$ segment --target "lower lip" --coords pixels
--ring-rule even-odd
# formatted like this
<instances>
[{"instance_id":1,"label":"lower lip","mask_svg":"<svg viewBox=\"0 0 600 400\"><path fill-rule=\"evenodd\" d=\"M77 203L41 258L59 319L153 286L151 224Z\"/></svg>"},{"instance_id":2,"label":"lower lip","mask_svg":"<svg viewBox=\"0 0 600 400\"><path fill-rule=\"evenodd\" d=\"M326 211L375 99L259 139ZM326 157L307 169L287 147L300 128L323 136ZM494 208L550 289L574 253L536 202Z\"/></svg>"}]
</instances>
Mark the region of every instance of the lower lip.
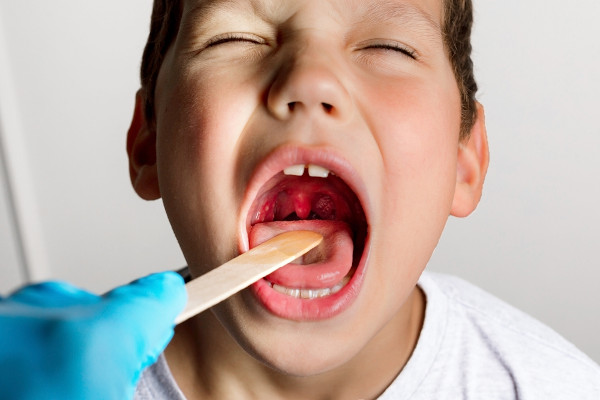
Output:
<instances>
[{"instance_id":1,"label":"lower lip","mask_svg":"<svg viewBox=\"0 0 600 400\"><path fill-rule=\"evenodd\" d=\"M252 292L265 309L276 316L281 318L299 321L315 321L328 319L334 317L348 309L357 297L363 285L368 255L368 238L367 236L361 258L357 267L349 282L339 291L334 294L328 296L311 299L298 298L286 295L275 290L271 286L264 278L252 284L250 288Z\"/></svg>"}]
</instances>

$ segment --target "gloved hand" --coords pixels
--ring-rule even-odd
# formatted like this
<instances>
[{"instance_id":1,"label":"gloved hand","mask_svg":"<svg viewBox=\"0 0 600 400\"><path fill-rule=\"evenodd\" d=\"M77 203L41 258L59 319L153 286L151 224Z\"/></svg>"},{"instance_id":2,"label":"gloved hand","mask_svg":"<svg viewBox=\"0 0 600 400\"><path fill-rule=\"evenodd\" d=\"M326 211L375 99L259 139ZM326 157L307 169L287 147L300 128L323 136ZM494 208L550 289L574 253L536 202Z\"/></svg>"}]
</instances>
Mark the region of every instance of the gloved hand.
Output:
<instances>
[{"instance_id":1,"label":"gloved hand","mask_svg":"<svg viewBox=\"0 0 600 400\"><path fill-rule=\"evenodd\" d=\"M174 273L168 272L151 275L115 289L102 296L98 296L64 283L48 282L24 287L7 298L0 300L0 398L5 399L132 399L138 378L145 367L153 363L164 349L173 335L174 319L183 308L187 298L182 278Z\"/></svg>"}]
</instances>

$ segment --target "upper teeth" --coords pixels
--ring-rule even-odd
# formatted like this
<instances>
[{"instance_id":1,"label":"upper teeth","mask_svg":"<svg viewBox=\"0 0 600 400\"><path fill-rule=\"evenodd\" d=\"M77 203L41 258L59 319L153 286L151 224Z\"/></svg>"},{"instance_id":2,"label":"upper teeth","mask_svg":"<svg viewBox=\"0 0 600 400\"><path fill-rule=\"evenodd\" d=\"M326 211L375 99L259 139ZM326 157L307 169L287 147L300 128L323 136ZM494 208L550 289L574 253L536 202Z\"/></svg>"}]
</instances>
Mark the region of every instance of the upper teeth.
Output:
<instances>
[{"instance_id":1,"label":"upper teeth","mask_svg":"<svg viewBox=\"0 0 600 400\"><path fill-rule=\"evenodd\" d=\"M310 164L308 166L308 172L310 176L315 177L327 178L329 174L329 170L321 166Z\"/></svg>"},{"instance_id":2,"label":"upper teeth","mask_svg":"<svg viewBox=\"0 0 600 400\"><path fill-rule=\"evenodd\" d=\"M304 172L305 166L306 165L293 165L284 169L284 174L287 175L302 176Z\"/></svg>"},{"instance_id":3,"label":"upper teeth","mask_svg":"<svg viewBox=\"0 0 600 400\"><path fill-rule=\"evenodd\" d=\"M308 169L309 176L314 177L327 178L330 172L329 170L321 166L312 164L304 165L303 163L298 165L293 165L288 167L283 170L284 174L287 175L302 176L305 169Z\"/></svg>"}]
</instances>

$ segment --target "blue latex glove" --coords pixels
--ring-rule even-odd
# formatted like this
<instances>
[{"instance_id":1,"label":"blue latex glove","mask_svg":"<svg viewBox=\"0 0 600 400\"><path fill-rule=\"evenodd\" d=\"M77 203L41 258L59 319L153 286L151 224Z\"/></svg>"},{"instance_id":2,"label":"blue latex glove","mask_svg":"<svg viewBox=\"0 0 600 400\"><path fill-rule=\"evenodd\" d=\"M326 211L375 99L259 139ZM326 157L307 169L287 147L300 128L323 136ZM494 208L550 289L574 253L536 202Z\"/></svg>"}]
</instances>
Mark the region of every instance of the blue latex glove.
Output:
<instances>
[{"instance_id":1,"label":"blue latex glove","mask_svg":"<svg viewBox=\"0 0 600 400\"><path fill-rule=\"evenodd\" d=\"M0 300L0 398L5 399L132 399L137 381L143 369L154 362L173 336L174 319L186 304L186 293L181 276L168 272L148 276L99 296L61 282L48 282L24 287L7 298Z\"/></svg>"}]
</instances>

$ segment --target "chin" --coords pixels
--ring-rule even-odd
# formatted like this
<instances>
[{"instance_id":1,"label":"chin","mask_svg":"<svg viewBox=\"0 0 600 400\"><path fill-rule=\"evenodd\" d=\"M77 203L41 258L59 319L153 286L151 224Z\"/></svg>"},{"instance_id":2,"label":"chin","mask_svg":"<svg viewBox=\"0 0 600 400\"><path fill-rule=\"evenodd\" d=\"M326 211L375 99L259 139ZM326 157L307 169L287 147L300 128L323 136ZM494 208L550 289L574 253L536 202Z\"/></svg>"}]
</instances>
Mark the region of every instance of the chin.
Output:
<instances>
[{"instance_id":1,"label":"chin","mask_svg":"<svg viewBox=\"0 0 600 400\"><path fill-rule=\"evenodd\" d=\"M261 343L260 348L255 346L244 346L245 351L268 368L280 374L301 378L314 376L327 373L349 362L359 351L353 352L351 343L332 343L331 338L324 340L315 341L305 335L300 342L293 342L286 340L276 340L269 343ZM357 349L363 348L361 344L355 343Z\"/></svg>"}]
</instances>

